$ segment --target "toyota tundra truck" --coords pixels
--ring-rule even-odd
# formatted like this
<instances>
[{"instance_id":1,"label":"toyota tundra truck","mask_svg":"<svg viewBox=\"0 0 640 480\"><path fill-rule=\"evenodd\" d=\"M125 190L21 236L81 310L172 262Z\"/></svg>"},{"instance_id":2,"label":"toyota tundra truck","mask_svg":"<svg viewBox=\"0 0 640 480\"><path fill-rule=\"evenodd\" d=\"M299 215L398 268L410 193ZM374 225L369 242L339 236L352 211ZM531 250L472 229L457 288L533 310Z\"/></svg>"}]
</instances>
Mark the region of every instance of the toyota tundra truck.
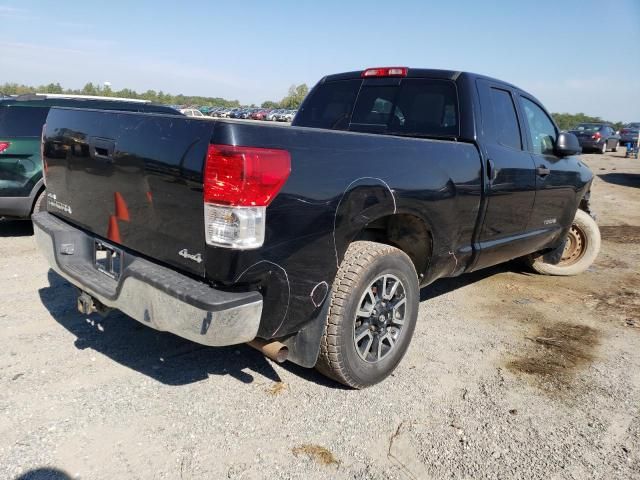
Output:
<instances>
[{"instance_id":1,"label":"toyota tundra truck","mask_svg":"<svg viewBox=\"0 0 640 480\"><path fill-rule=\"evenodd\" d=\"M249 343L272 358L314 368L349 387L361 388L380 382L397 367L408 347L418 319L419 289L442 277L452 277L523 257L537 273L572 276L588 269L598 253L601 235L588 207L592 173L577 156L581 149L575 135L560 131L541 103L532 95L508 83L472 73L388 66L326 76L309 92L291 126L220 119L212 121L150 113L114 112L85 109L51 108L43 132L43 155L47 191L46 210L33 216L36 239L51 268L79 289L78 307L84 314L118 309L143 324L209 346Z\"/></svg>"}]
</instances>

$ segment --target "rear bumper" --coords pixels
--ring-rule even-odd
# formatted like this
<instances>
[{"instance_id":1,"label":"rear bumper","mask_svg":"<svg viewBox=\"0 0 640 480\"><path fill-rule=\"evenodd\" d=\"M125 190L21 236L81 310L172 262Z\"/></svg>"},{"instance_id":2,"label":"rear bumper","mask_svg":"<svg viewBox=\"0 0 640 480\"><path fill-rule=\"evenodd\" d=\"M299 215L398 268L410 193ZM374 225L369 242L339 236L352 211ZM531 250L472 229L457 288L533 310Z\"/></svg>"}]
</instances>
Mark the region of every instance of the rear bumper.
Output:
<instances>
[{"instance_id":1,"label":"rear bumper","mask_svg":"<svg viewBox=\"0 0 640 480\"><path fill-rule=\"evenodd\" d=\"M30 197L0 197L0 217L4 216L9 217L25 218L30 215L33 199Z\"/></svg>"},{"instance_id":2,"label":"rear bumper","mask_svg":"<svg viewBox=\"0 0 640 480\"><path fill-rule=\"evenodd\" d=\"M580 146L584 149L591 149L598 150L602 148L602 146L605 142L603 141L597 142L593 140L580 140Z\"/></svg>"},{"instance_id":3,"label":"rear bumper","mask_svg":"<svg viewBox=\"0 0 640 480\"><path fill-rule=\"evenodd\" d=\"M263 304L262 297L258 292L226 292L214 289L204 283L125 251L122 260L122 273L117 281L94 268L94 252L95 238L61 220L46 211L33 215L34 233L39 247L53 269L71 283L107 307L118 309L147 326L162 331L167 331L201 344L213 346L231 345L247 342L255 338L259 327Z\"/></svg>"}]
</instances>

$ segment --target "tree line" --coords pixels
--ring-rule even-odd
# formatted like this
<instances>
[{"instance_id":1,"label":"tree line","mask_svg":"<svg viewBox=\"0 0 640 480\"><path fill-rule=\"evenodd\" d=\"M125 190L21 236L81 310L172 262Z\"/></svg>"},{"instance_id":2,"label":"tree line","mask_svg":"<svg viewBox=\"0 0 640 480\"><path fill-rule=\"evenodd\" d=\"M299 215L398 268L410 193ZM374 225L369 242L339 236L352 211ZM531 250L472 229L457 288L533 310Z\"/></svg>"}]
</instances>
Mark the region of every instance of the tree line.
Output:
<instances>
[{"instance_id":1,"label":"tree line","mask_svg":"<svg viewBox=\"0 0 640 480\"><path fill-rule=\"evenodd\" d=\"M141 93L126 87L120 90L112 90L110 86L96 84L89 82L81 89L64 88L58 83L51 83L47 85L31 86L14 83L8 83L0 84L0 94L13 95L36 93L68 94L79 95L88 95L125 98L146 100L167 105L183 105L216 107L238 107L242 104L237 100L229 100L219 97L193 96L180 94L175 95L161 91L149 90ZM308 88L306 84L291 86L287 95L281 101L267 101L260 105L264 108L278 108L297 109L308 92Z\"/></svg>"},{"instance_id":2,"label":"tree line","mask_svg":"<svg viewBox=\"0 0 640 480\"><path fill-rule=\"evenodd\" d=\"M619 130L623 128L625 122L617 121L613 122L604 120L600 117L587 115L583 113L569 114L571 113L551 113L556 123L561 130L568 130L580 123L609 123L615 130Z\"/></svg>"},{"instance_id":3,"label":"tree line","mask_svg":"<svg viewBox=\"0 0 640 480\"><path fill-rule=\"evenodd\" d=\"M175 95L160 91L150 90L140 93L134 90L126 88L119 90L112 90L110 86L102 86L89 82L81 89L65 89L58 83L52 83L35 87L14 83L7 83L0 85L0 92L9 95L36 93L47 93L93 95L148 100L157 103L169 105L178 105L239 107L241 103L237 100L228 100L220 97L190 96L181 94ZM599 117L587 115L583 113L572 114L568 113L551 113L560 129L567 130L582 122L609 123L617 130L621 129L625 123L618 121L606 121ZM261 104L261 108L275 108L298 109L309 90L307 84L291 85L286 96L279 101L266 101Z\"/></svg>"}]
</instances>

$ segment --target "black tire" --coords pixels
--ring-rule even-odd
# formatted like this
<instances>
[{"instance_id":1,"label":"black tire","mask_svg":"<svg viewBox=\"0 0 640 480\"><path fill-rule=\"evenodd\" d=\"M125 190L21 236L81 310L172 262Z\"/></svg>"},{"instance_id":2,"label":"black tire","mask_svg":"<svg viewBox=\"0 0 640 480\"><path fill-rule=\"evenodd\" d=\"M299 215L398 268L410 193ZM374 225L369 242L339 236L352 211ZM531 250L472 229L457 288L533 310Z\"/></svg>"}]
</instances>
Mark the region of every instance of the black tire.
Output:
<instances>
[{"instance_id":1,"label":"black tire","mask_svg":"<svg viewBox=\"0 0 640 480\"><path fill-rule=\"evenodd\" d=\"M612 149L612 152L617 152L620 144L619 145L619 141L617 141L615 145Z\"/></svg>"},{"instance_id":2,"label":"black tire","mask_svg":"<svg viewBox=\"0 0 640 480\"><path fill-rule=\"evenodd\" d=\"M567 242L567 247L563 253L562 261L556 264L546 263L542 255L526 257L531 268L538 273L547 275L566 276L576 275L584 272L591 266L597 257L601 246L601 238L598 226L593 218L587 213L582 210L577 210L575 218ZM580 244L580 250L576 252L571 247L573 241L574 246ZM578 240L572 239L573 234Z\"/></svg>"},{"instance_id":3,"label":"black tire","mask_svg":"<svg viewBox=\"0 0 640 480\"><path fill-rule=\"evenodd\" d=\"M42 190L37 196L32 209L32 215L36 213L38 213L45 210L45 206L44 201L46 194L46 190Z\"/></svg>"},{"instance_id":4,"label":"black tire","mask_svg":"<svg viewBox=\"0 0 640 480\"><path fill-rule=\"evenodd\" d=\"M325 375L349 387L360 389L380 382L393 372L405 354L411 340L416 325L419 302L419 289L416 271L409 257L399 249L388 245L366 241L356 241L350 245L340 266L332 290L329 311L316 368ZM387 278L391 278L391 299L385 300L385 292L372 309L372 317L365 320L356 313L362 311L363 300L373 289L374 282L383 277L383 293L387 285ZM373 333L366 332L373 344L375 334L379 339L374 352L370 344L363 349L364 353L379 357L378 361L367 361L357 349L356 328L367 330L373 329ZM388 349L383 356L377 347L394 328L398 330L397 336ZM402 307L403 324L395 328L396 311ZM377 323L383 318L385 325L366 327L366 322ZM377 309L387 308L387 312L378 316ZM394 300L401 288L404 293ZM392 303L397 306L389 313ZM374 294L379 298L377 286ZM399 284L393 290L396 279Z\"/></svg>"},{"instance_id":5,"label":"black tire","mask_svg":"<svg viewBox=\"0 0 640 480\"><path fill-rule=\"evenodd\" d=\"M602 154L606 154L607 150L607 142L605 141L602 145L600 149L596 152Z\"/></svg>"}]
</instances>

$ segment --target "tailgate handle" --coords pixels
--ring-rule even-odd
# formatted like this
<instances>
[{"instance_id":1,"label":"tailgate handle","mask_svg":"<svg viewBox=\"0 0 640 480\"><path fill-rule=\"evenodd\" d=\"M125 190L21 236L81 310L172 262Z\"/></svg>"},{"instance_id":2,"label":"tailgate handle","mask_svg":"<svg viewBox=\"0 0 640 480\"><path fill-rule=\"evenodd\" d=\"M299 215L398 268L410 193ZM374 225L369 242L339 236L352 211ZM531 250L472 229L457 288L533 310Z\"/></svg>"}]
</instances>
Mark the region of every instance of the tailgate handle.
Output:
<instances>
[{"instance_id":1,"label":"tailgate handle","mask_svg":"<svg viewBox=\"0 0 640 480\"><path fill-rule=\"evenodd\" d=\"M115 141L110 139L98 137L89 137L89 144L91 157L97 160L105 160L110 162L114 161L112 157L115 150Z\"/></svg>"}]
</instances>

